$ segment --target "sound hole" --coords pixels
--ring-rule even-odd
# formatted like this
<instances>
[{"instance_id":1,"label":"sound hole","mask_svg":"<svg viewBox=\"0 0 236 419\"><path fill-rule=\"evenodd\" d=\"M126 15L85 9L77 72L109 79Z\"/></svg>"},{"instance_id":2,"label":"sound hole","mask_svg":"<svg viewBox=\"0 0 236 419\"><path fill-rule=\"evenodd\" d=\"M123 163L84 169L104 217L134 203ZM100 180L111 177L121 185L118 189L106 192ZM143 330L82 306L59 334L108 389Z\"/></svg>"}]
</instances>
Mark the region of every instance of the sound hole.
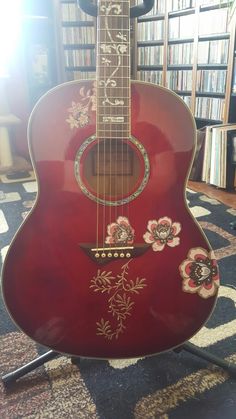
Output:
<instances>
[{"instance_id":1,"label":"sound hole","mask_svg":"<svg viewBox=\"0 0 236 419\"><path fill-rule=\"evenodd\" d=\"M128 202L136 197L145 186L149 172L149 166L147 156L143 146L134 139L130 140L112 139L101 140L97 141L93 136L82 145L77 154L75 165L75 172L77 180L83 192L92 199L110 205L119 205Z\"/></svg>"}]
</instances>

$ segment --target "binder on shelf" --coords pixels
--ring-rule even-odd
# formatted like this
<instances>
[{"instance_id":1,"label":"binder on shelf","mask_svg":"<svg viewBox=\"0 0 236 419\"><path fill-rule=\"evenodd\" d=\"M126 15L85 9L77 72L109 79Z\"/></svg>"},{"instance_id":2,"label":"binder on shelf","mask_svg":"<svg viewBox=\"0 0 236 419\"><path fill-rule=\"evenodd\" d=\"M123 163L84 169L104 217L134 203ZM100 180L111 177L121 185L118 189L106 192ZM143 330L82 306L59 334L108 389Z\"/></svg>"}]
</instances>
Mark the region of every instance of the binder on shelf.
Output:
<instances>
[{"instance_id":1,"label":"binder on shelf","mask_svg":"<svg viewBox=\"0 0 236 419\"><path fill-rule=\"evenodd\" d=\"M222 124L218 125L206 126L206 132L204 152L202 175L202 180L210 184L220 188L229 189L233 188L234 176L234 168L232 165L232 138L236 138L236 124Z\"/></svg>"}]
</instances>

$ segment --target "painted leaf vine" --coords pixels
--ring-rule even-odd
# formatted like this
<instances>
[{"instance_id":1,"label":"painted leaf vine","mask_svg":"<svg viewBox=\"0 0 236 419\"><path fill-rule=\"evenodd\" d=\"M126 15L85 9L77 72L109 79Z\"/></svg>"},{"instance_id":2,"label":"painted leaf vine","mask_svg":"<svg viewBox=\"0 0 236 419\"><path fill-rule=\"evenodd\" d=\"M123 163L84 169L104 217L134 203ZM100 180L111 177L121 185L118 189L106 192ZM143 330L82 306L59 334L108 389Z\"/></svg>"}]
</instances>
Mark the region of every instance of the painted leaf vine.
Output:
<instances>
[{"instance_id":1,"label":"painted leaf vine","mask_svg":"<svg viewBox=\"0 0 236 419\"><path fill-rule=\"evenodd\" d=\"M121 273L115 277L110 270L109 272L98 270L97 275L92 278L90 287L94 292L107 293L109 297L108 300L108 313L113 317L117 324L113 328L110 321L103 318L98 322L96 323L97 329L97 335L103 336L106 340L118 339L119 335L125 331L126 327L125 323L128 316L130 316L135 303L132 298L132 295L137 294L146 286L146 279L137 277L135 280L128 278L128 273L130 260L121 267Z\"/></svg>"}]
</instances>

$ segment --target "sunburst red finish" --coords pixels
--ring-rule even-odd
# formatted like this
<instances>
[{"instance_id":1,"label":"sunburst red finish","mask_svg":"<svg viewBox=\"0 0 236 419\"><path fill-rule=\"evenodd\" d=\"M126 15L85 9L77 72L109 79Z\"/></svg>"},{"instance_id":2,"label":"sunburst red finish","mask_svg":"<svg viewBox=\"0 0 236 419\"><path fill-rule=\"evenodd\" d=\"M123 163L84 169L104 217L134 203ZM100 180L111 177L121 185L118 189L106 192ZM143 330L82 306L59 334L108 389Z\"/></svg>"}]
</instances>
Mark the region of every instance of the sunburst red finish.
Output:
<instances>
[{"instance_id":1,"label":"sunburst red finish","mask_svg":"<svg viewBox=\"0 0 236 419\"><path fill-rule=\"evenodd\" d=\"M149 84L136 82L132 83L132 133L144 146L148 154L150 163L150 176L147 185L139 196L129 204L129 220L135 231L135 242L143 243L148 221L166 216L181 224L180 244L173 248L166 246L161 252L154 252L151 247L139 257L133 259L129 265L128 275L130 279L145 278L146 286L137 294L132 295L133 306L122 333L117 338L107 339L97 334L97 321L110 319L111 327L116 328L116 320L108 311L108 296L104 293L94 292L90 285L99 270L112 272L113 276L119 275L126 261L113 259L103 267L94 261L80 248L79 243L94 243L96 239L96 203L83 194L74 175L74 164L76 153L83 142L95 132L96 112L89 110L90 123L82 128L71 129L66 121L71 103L78 101L82 82L72 82L56 88L41 99L32 114L30 126L30 147L38 178L39 192L36 204L14 239L6 259L3 274L3 293L8 310L19 327L28 335L38 342L57 351L80 356L110 358L133 357L156 353L178 346L198 331L208 318L214 306L216 296L205 299L196 294L183 292L179 266L186 258L190 248L199 247L209 250L209 245L186 206L184 189L194 147L195 128L192 116L187 108L178 97L166 89ZM122 214L122 207L107 208L107 224ZM83 82L85 88L91 87L91 82Z\"/></svg>"}]
</instances>

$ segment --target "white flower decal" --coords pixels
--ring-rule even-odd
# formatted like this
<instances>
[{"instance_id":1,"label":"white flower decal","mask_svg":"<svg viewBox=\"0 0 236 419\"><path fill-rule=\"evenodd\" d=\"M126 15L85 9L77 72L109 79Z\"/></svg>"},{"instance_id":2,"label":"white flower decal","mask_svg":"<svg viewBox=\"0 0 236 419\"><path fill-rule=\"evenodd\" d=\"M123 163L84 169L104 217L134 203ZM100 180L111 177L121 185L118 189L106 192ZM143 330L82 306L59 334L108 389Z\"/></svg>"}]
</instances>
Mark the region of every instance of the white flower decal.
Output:
<instances>
[{"instance_id":1,"label":"white flower decal","mask_svg":"<svg viewBox=\"0 0 236 419\"><path fill-rule=\"evenodd\" d=\"M217 263L213 251L208 252L208 251L202 248L192 248L187 255L187 259L182 262L179 268L180 274L183 279L182 288L184 292L193 293L198 293L199 296L206 299L216 294L219 286L219 275Z\"/></svg>"},{"instance_id":2,"label":"white flower decal","mask_svg":"<svg viewBox=\"0 0 236 419\"><path fill-rule=\"evenodd\" d=\"M180 244L180 238L176 236L180 233L181 229L181 225L178 221L173 223L171 219L167 217L163 217L158 220L149 220L147 227L148 231L143 235L143 237L146 243L152 244L153 251L162 251L167 244L170 247L174 247Z\"/></svg>"}]
</instances>

